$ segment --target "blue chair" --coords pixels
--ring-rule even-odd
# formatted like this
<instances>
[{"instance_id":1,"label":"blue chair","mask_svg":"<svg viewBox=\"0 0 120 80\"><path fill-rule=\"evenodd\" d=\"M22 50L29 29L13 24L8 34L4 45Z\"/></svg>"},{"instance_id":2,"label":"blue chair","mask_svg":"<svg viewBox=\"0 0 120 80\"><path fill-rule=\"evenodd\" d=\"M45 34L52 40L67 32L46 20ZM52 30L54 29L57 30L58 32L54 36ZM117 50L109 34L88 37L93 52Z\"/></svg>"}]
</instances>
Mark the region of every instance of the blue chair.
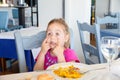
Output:
<instances>
[{"instance_id":1,"label":"blue chair","mask_svg":"<svg viewBox=\"0 0 120 80\"><path fill-rule=\"evenodd\" d=\"M99 26L105 26L107 30L108 29L119 29L119 15L117 13L116 16L106 16L101 18L97 16L96 18L96 22L94 23L99 24L101 25Z\"/></svg>"},{"instance_id":2,"label":"blue chair","mask_svg":"<svg viewBox=\"0 0 120 80\"><path fill-rule=\"evenodd\" d=\"M18 9L12 9L12 14L14 19L18 19Z\"/></svg>"},{"instance_id":3,"label":"blue chair","mask_svg":"<svg viewBox=\"0 0 120 80\"><path fill-rule=\"evenodd\" d=\"M11 31L16 29L20 29L24 27L19 25L14 25L8 26L9 24L9 16L7 11L0 11L0 32L4 32Z\"/></svg>"},{"instance_id":4,"label":"blue chair","mask_svg":"<svg viewBox=\"0 0 120 80\"><path fill-rule=\"evenodd\" d=\"M6 11L0 11L0 32L5 31L9 31L8 26L7 28L8 22L8 12Z\"/></svg>"},{"instance_id":5,"label":"blue chair","mask_svg":"<svg viewBox=\"0 0 120 80\"><path fill-rule=\"evenodd\" d=\"M70 36L70 48L73 49L74 49L74 36L72 28L69 28Z\"/></svg>"},{"instance_id":6,"label":"blue chair","mask_svg":"<svg viewBox=\"0 0 120 80\"><path fill-rule=\"evenodd\" d=\"M19 9L14 8L16 9L12 9L12 14L15 24L16 25L20 24L19 23L18 10Z\"/></svg>"},{"instance_id":7,"label":"blue chair","mask_svg":"<svg viewBox=\"0 0 120 80\"><path fill-rule=\"evenodd\" d=\"M77 21L79 32L81 43L83 51L85 62L86 64L90 64L101 63L103 62L103 57L100 50L100 29L99 25L95 24L96 25L90 25L86 23L81 24L79 21ZM86 33L93 34L95 35L96 43L96 45L95 46L90 44L88 41L85 40L88 40L85 35Z\"/></svg>"},{"instance_id":8,"label":"blue chair","mask_svg":"<svg viewBox=\"0 0 120 80\"><path fill-rule=\"evenodd\" d=\"M43 39L44 39L46 35L46 31L42 31L34 35L30 36L22 36L20 32L18 31L17 30L14 34L15 38L16 50L17 48L16 52L17 51L18 60L19 66L19 70L20 72L24 72L28 70L28 71L32 71L34 66L35 61L34 61L33 57L32 59L30 55L32 54L29 54L30 52L27 54L29 55L25 55L26 54L25 51L28 50L26 51L30 50L29 51L32 49L36 49L35 48L41 47L41 45L43 41ZM74 48L73 35L72 29L70 27L70 48L73 49ZM27 58L29 56L29 62ZM26 68L27 65L27 70ZM28 56L26 57L24 56Z\"/></svg>"},{"instance_id":9,"label":"blue chair","mask_svg":"<svg viewBox=\"0 0 120 80\"><path fill-rule=\"evenodd\" d=\"M30 36L23 37L19 31L18 31L14 33L16 46L18 59L19 67L19 71L22 72L26 72L28 70L29 71L33 71L29 69L33 68L31 69L33 69L35 60L34 62L34 60L32 61L33 60L26 61L25 52L25 50L31 50L36 48L41 47L42 42L45 37L46 34L45 31L42 31L34 35ZM29 62L32 62L30 63L31 65L28 64L27 66L28 61ZM31 54L27 55L28 56Z\"/></svg>"},{"instance_id":10,"label":"blue chair","mask_svg":"<svg viewBox=\"0 0 120 80\"><path fill-rule=\"evenodd\" d=\"M19 20L18 9L14 8L16 9L12 9L12 14L14 21L14 26L13 24L14 28L15 29L20 29L24 27L21 25L19 25Z\"/></svg>"}]
</instances>

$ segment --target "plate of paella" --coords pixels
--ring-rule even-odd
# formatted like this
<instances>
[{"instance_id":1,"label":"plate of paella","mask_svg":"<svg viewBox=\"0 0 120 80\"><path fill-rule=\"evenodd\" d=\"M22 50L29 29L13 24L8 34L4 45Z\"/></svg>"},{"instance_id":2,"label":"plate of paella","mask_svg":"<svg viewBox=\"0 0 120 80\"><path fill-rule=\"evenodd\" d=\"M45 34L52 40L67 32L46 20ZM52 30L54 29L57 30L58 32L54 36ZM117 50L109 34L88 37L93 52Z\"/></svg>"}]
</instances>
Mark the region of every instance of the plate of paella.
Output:
<instances>
[{"instance_id":1,"label":"plate of paella","mask_svg":"<svg viewBox=\"0 0 120 80\"><path fill-rule=\"evenodd\" d=\"M87 65L80 63L70 62L66 62L64 63L60 63L52 65L46 69L48 70L52 70L55 75L57 76L65 79L70 78L73 80L76 79L74 80L82 78L84 75L83 71L84 73L87 69Z\"/></svg>"}]
</instances>

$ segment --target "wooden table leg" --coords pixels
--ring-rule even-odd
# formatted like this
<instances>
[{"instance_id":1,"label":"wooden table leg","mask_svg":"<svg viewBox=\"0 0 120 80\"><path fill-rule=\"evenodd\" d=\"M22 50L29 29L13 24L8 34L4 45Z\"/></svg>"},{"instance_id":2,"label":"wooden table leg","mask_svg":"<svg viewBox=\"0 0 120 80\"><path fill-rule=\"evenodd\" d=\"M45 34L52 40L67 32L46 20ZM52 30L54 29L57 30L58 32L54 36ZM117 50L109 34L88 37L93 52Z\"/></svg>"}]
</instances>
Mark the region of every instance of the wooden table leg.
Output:
<instances>
[{"instance_id":1,"label":"wooden table leg","mask_svg":"<svg viewBox=\"0 0 120 80\"><path fill-rule=\"evenodd\" d=\"M6 68L6 62L5 58L0 58L1 68L2 68L2 72L5 72Z\"/></svg>"}]
</instances>

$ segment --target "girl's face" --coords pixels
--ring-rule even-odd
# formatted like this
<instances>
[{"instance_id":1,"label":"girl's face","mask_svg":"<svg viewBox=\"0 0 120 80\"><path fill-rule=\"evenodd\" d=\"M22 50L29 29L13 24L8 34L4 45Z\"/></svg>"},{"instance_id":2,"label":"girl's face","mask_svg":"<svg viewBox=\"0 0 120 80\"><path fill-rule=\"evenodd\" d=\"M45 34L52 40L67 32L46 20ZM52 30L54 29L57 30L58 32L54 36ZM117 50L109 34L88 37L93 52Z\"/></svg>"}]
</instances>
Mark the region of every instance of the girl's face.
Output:
<instances>
[{"instance_id":1,"label":"girl's face","mask_svg":"<svg viewBox=\"0 0 120 80\"><path fill-rule=\"evenodd\" d=\"M50 48L53 49L57 46L57 45L62 46L64 47L64 43L68 40L68 38L65 32L64 26L60 24L56 23L53 23L49 25L47 29L47 33L46 36L48 40L47 42L51 43L50 44Z\"/></svg>"}]
</instances>

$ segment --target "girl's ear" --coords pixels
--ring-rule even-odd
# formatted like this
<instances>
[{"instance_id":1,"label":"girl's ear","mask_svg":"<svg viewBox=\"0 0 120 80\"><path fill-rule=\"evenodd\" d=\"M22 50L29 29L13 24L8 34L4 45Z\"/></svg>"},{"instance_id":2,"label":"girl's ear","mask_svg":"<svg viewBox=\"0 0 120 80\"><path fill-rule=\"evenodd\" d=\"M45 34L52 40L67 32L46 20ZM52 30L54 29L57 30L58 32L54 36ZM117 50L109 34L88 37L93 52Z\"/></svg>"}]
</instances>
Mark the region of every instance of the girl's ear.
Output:
<instances>
[{"instance_id":1,"label":"girl's ear","mask_svg":"<svg viewBox=\"0 0 120 80\"><path fill-rule=\"evenodd\" d=\"M65 38L65 42L69 42L67 41L70 39L70 35L68 33Z\"/></svg>"},{"instance_id":2,"label":"girl's ear","mask_svg":"<svg viewBox=\"0 0 120 80\"><path fill-rule=\"evenodd\" d=\"M68 33L65 37L65 46L64 44L65 48L69 48L70 46L70 35Z\"/></svg>"}]
</instances>

